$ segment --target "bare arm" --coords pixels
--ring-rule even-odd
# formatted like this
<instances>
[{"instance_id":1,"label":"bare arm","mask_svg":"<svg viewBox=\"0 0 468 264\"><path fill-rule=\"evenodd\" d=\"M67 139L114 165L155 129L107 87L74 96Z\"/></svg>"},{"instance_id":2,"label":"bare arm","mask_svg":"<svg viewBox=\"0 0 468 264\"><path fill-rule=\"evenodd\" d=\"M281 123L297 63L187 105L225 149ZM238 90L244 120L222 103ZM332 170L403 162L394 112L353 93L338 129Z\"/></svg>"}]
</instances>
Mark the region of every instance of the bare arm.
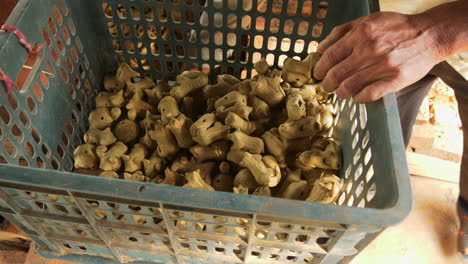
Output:
<instances>
[{"instance_id":1,"label":"bare arm","mask_svg":"<svg viewBox=\"0 0 468 264\"><path fill-rule=\"evenodd\" d=\"M336 27L328 37L319 45L318 50L323 55L314 70L314 76L318 79L323 80L324 89L329 92L335 91L340 98L347 98L352 97L357 102L362 103L376 100L388 93L398 91L422 78L438 63L457 52L468 51L468 0L461 0L438 6L423 13L415 15L406 15L388 12L382 12L363 17L344 25Z\"/></svg>"}]
</instances>

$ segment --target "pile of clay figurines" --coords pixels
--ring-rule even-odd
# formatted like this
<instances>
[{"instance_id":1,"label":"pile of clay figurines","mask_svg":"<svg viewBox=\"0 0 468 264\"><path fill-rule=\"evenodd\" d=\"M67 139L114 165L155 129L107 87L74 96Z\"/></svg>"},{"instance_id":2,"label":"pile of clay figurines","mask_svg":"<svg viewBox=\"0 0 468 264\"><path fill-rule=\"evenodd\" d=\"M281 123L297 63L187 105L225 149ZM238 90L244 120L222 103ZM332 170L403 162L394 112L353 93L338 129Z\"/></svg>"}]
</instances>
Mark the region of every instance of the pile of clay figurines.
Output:
<instances>
[{"instance_id":1,"label":"pile of clay figurines","mask_svg":"<svg viewBox=\"0 0 468 264\"><path fill-rule=\"evenodd\" d=\"M175 83L171 85L164 81L155 82L149 77L143 78L127 64L121 63L116 74L105 76L104 90L96 96L96 109L89 114L89 129L84 135L84 144L77 146L74 155L74 169L96 169L102 177L180 186L191 188L267 196L327 203L334 203L339 193L340 180L335 174L341 166L341 150L338 142L332 138L335 115L333 106L330 102L330 97L311 76L312 69L319 57L317 53L312 53L302 61L286 58L283 70L271 69L264 59L254 64L256 74L253 78L242 81L231 75L218 75L216 84L210 84L207 73L196 71L187 71L177 76Z\"/></svg>"}]
</instances>

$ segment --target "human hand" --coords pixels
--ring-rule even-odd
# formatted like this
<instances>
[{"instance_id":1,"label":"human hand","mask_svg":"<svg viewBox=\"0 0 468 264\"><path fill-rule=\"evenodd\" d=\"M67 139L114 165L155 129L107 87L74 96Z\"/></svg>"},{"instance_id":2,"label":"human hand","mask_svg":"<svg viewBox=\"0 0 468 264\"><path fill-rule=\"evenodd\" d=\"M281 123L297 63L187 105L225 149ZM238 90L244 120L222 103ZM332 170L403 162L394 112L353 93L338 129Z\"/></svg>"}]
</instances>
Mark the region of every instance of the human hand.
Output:
<instances>
[{"instance_id":1,"label":"human hand","mask_svg":"<svg viewBox=\"0 0 468 264\"><path fill-rule=\"evenodd\" d=\"M352 97L355 102L362 103L374 101L388 93L398 91L422 78L438 63L443 60L435 39L430 29L433 23L430 17L423 14L410 16L396 13L380 12L363 17L349 23L336 27L331 33L318 47L318 52L323 54L314 69L314 77L323 80L322 84L325 91L330 92L336 91L337 96L343 99Z\"/></svg>"}]
</instances>

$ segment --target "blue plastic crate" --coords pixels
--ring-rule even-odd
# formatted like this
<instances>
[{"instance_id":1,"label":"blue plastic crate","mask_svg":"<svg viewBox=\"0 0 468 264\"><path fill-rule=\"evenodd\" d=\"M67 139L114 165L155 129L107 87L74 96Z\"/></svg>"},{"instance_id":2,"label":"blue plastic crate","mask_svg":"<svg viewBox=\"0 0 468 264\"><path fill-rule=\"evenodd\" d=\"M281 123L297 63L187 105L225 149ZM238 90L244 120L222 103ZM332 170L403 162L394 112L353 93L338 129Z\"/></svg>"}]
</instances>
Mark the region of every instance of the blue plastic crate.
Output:
<instances>
[{"instance_id":1,"label":"blue plastic crate","mask_svg":"<svg viewBox=\"0 0 468 264\"><path fill-rule=\"evenodd\" d=\"M337 206L300 201L189 189L148 183L130 182L71 173L74 148L82 142L82 137L87 127L87 115L92 110L95 96L100 89L104 74L115 70L119 60L127 62L140 72L156 79L166 76L173 78L182 70L209 66L212 72L227 72L243 78L251 77L252 64L263 55L279 68L284 57L302 57L335 26L369 13L369 1L297 1L268 1L265 7L254 0L251 7L241 1L144 0L21 0L6 24L20 28L31 43L45 44L20 91L8 95L0 84L0 213L35 241L40 253L48 257L87 263L305 263L347 263L386 227L404 219L410 211L412 199L395 98L389 95L374 103L358 105L349 100L333 100L338 113L336 128L343 147L343 167L339 174L344 180ZM0 33L0 66L13 80L22 71L28 54L11 33ZM110 5L114 13L104 15L103 6ZM110 35L108 26L117 26L117 35ZM124 8L126 16L119 17L115 8ZM140 53L135 47L145 45L147 53ZM157 31L155 40L148 33L148 29ZM185 227L174 225L177 220L185 221ZM160 36L161 31L167 31L168 35Z\"/></svg>"}]
</instances>

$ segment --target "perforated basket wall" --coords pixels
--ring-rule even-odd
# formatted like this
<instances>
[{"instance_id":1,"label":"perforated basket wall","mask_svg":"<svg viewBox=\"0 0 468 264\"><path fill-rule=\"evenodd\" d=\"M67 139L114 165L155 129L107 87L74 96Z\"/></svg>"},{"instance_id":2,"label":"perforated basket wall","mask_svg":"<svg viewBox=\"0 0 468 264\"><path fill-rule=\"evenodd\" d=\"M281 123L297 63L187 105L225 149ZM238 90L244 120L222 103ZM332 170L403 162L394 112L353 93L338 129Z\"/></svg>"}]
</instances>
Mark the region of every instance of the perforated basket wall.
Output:
<instances>
[{"instance_id":1,"label":"perforated basket wall","mask_svg":"<svg viewBox=\"0 0 468 264\"><path fill-rule=\"evenodd\" d=\"M143 74L158 79L164 77L173 78L183 70L196 68L210 70L213 77L217 73L230 73L243 78L253 76L252 65L263 56L275 67L281 67L285 57L304 57L334 26L369 13L368 1L248 1L88 0L84 1L60 0L25 0L20 2L7 23L21 29L32 44L46 45L37 57L29 56L12 33L0 32L0 68L20 85L21 90L6 94L2 82L0 91L0 213L35 241L41 254L45 256L86 263L136 262L141 263L347 263L385 227L403 220L410 210L411 196L395 98L391 95L369 105L357 105L350 101L332 100L339 113L336 122L336 132L342 143L344 163L340 175L344 180L337 206L266 197L248 196L102 178L71 173L74 147L81 143L95 95L100 89L104 73L114 71L118 61L126 61Z\"/></svg>"}]
</instances>

